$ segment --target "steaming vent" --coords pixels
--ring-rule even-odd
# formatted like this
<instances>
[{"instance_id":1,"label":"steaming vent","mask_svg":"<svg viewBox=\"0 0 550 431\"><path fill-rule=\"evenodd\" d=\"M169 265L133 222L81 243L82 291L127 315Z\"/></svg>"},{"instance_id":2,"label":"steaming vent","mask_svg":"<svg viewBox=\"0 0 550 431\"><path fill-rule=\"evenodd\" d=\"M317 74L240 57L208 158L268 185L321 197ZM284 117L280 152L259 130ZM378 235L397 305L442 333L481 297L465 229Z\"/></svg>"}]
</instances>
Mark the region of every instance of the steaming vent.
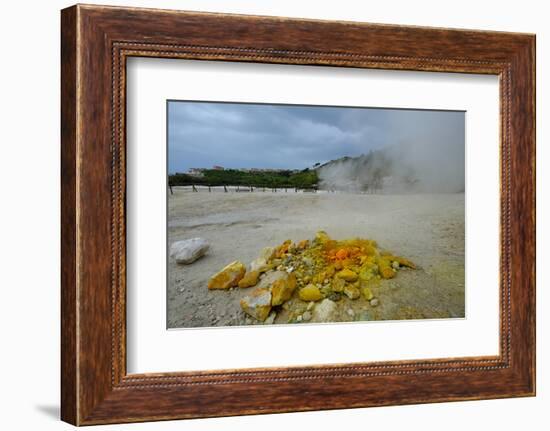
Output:
<instances>
[{"instance_id":1,"label":"steaming vent","mask_svg":"<svg viewBox=\"0 0 550 431\"><path fill-rule=\"evenodd\" d=\"M457 193L464 192L465 187L464 170L464 149L449 151L445 145L415 145L401 145L373 151L356 157L345 157L327 162L316 168L320 180L319 184L321 189L333 191L342 191L358 193ZM463 162L457 164L457 158Z\"/></svg>"}]
</instances>

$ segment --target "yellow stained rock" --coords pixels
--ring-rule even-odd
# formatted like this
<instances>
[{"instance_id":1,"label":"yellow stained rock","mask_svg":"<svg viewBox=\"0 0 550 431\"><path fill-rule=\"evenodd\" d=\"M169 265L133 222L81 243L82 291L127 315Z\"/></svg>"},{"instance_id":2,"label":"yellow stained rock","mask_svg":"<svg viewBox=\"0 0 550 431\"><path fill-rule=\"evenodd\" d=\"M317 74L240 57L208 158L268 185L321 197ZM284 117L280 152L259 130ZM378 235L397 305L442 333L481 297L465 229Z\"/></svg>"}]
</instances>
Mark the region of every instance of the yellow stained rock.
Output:
<instances>
[{"instance_id":1,"label":"yellow stained rock","mask_svg":"<svg viewBox=\"0 0 550 431\"><path fill-rule=\"evenodd\" d=\"M297 287L297 283L295 274L291 273L285 278L281 278L273 282L271 286L271 305L274 306L280 305L289 300Z\"/></svg>"},{"instance_id":2,"label":"yellow stained rock","mask_svg":"<svg viewBox=\"0 0 550 431\"><path fill-rule=\"evenodd\" d=\"M289 240L284 241L281 245L276 248L273 257L280 258L286 254L289 250L292 244L292 242L289 238Z\"/></svg>"},{"instance_id":3,"label":"yellow stained rock","mask_svg":"<svg viewBox=\"0 0 550 431\"><path fill-rule=\"evenodd\" d=\"M299 291L299 298L304 301L318 301L324 298L320 290L316 285L312 284L309 284L303 288Z\"/></svg>"},{"instance_id":4,"label":"yellow stained rock","mask_svg":"<svg viewBox=\"0 0 550 431\"><path fill-rule=\"evenodd\" d=\"M259 321L265 321L271 310L271 293L269 289L261 288L256 288L251 293L251 294L241 299L240 304L243 311Z\"/></svg>"},{"instance_id":5,"label":"yellow stained rock","mask_svg":"<svg viewBox=\"0 0 550 431\"><path fill-rule=\"evenodd\" d=\"M308 248L309 246L309 240L306 239L304 240L299 241L296 247L296 248L300 250L304 250Z\"/></svg>"},{"instance_id":6,"label":"yellow stained rock","mask_svg":"<svg viewBox=\"0 0 550 431\"><path fill-rule=\"evenodd\" d=\"M273 247L264 247L260 253L259 258L263 259L267 261L268 261L273 258L275 252L275 248Z\"/></svg>"},{"instance_id":7,"label":"yellow stained rock","mask_svg":"<svg viewBox=\"0 0 550 431\"><path fill-rule=\"evenodd\" d=\"M250 271L258 271L261 273L268 271L273 268L273 264L269 261L274 257L275 251L275 247L264 247L260 253L259 257L254 260L250 263Z\"/></svg>"},{"instance_id":8,"label":"yellow stained rock","mask_svg":"<svg viewBox=\"0 0 550 431\"><path fill-rule=\"evenodd\" d=\"M347 258L342 261L342 264L345 269L346 268L354 266L355 262L356 261L352 258Z\"/></svg>"},{"instance_id":9,"label":"yellow stained rock","mask_svg":"<svg viewBox=\"0 0 550 431\"><path fill-rule=\"evenodd\" d=\"M336 292L343 292L344 288L346 284L345 280L342 279L336 276L334 276L331 286L333 291Z\"/></svg>"},{"instance_id":10,"label":"yellow stained rock","mask_svg":"<svg viewBox=\"0 0 550 431\"><path fill-rule=\"evenodd\" d=\"M318 273L314 275L311 280L314 284L318 283L322 283L324 279L324 274L322 273Z\"/></svg>"},{"instance_id":11,"label":"yellow stained rock","mask_svg":"<svg viewBox=\"0 0 550 431\"><path fill-rule=\"evenodd\" d=\"M359 273L359 279L362 281L368 281L375 277L378 271L378 267L376 265L367 263L362 267Z\"/></svg>"},{"instance_id":12,"label":"yellow stained rock","mask_svg":"<svg viewBox=\"0 0 550 431\"><path fill-rule=\"evenodd\" d=\"M256 270L257 271L248 271L244 276L238 283L239 288L246 288L254 286L258 283L260 272Z\"/></svg>"},{"instance_id":13,"label":"yellow stained rock","mask_svg":"<svg viewBox=\"0 0 550 431\"><path fill-rule=\"evenodd\" d=\"M377 260L378 256L372 255L368 255L370 256L361 256L360 259L360 264L363 265L367 264L368 265L375 265Z\"/></svg>"},{"instance_id":14,"label":"yellow stained rock","mask_svg":"<svg viewBox=\"0 0 550 431\"><path fill-rule=\"evenodd\" d=\"M344 294L353 300L359 298L360 294L360 293L359 289L356 286L348 284L344 287Z\"/></svg>"},{"instance_id":15,"label":"yellow stained rock","mask_svg":"<svg viewBox=\"0 0 550 431\"><path fill-rule=\"evenodd\" d=\"M285 271L268 271L260 280L257 285L257 287L271 289L271 285L277 280L282 279L286 280L289 274Z\"/></svg>"},{"instance_id":16,"label":"yellow stained rock","mask_svg":"<svg viewBox=\"0 0 550 431\"><path fill-rule=\"evenodd\" d=\"M328 265L330 266L327 266L324 272L326 277L329 278L333 277L336 271L333 265Z\"/></svg>"},{"instance_id":17,"label":"yellow stained rock","mask_svg":"<svg viewBox=\"0 0 550 431\"><path fill-rule=\"evenodd\" d=\"M365 285L362 289L362 291L364 298L368 301L369 301L374 298L374 296L370 288L366 286Z\"/></svg>"},{"instance_id":18,"label":"yellow stained rock","mask_svg":"<svg viewBox=\"0 0 550 431\"><path fill-rule=\"evenodd\" d=\"M394 278L396 274L395 270L392 268L391 264L392 260L386 257L379 257L378 262L379 272L382 278L387 279Z\"/></svg>"},{"instance_id":19,"label":"yellow stained rock","mask_svg":"<svg viewBox=\"0 0 550 431\"><path fill-rule=\"evenodd\" d=\"M337 273L337 277L349 282L353 282L357 280L358 278L358 274L353 271L347 268L345 268Z\"/></svg>"},{"instance_id":20,"label":"yellow stained rock","mask_svg":"<svg viewBox=\"0 0 550 431\"><path fill-rule=\"evenodd\" d=\"M411 261L405 258L398 256L397 256L391 255L393 256L388 256L392 261L396 261L397 262L402 266L404 266L412 269L416 269L416 265Z\"/></svg>"},{"instance_id":21,"label":"yellow stained rock","mask_svg":"<svg viewBox=\"0 0 550 431\"><path fill-rule=\"evenodd\" d=\"M242 262L238 261L234 261L225 267L211 278L208 283L208 289L227 289L238 285L238 282L244 277L246 270L245 266Z\"/></svg>"},{"instance_id":22,"label":"yellow stained rock","mask_svg":"<svg viewBox=\"0 0 550 431\"><path fill-rule=\"evenodd\" d=\"M316 233L316 238L317 242L321 244L325 244L330 241L331 241L331 239L326 232L321 230Z\"/></svg>"},{"instance_id":23,"label":"yellow stained rock","mask_svg":"<svg viewBox=\"0 0 550 431\"><path fill-rule=\"evenodd\" d=\"M365 251L365 254L371 256L375 256L379 254L377 249L372 245L368 245L364 247Z\"/></svg>"}]
</instances>

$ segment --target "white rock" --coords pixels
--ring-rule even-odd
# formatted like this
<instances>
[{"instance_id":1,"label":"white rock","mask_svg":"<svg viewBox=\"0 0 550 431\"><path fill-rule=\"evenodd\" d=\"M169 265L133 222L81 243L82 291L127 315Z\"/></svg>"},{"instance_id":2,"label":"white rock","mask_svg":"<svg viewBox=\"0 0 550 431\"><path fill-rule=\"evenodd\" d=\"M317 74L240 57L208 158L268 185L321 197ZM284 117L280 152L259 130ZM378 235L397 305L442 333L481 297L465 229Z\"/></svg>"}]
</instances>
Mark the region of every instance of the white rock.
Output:
<instances>
[{"instance_id":1,"label":"white rock","mask_svg":"<svg viewBox=\"0 0 550 431\"><path fill-rule=\"evenodd\" d=\"M209 244L204 238L194 238L175 242L171 245L170 252L170 256L175 259L178 264L188 264L192 263L204 255L209 249Z\"/></svg>"},{"instance_id":2,"label":"white rock","mask_svg":"<svg viewBox=\"0 0 550 431\"><path fill-rule=\"evenodd\" d=\"M264 324L273 324L275 320L277 313L275 311L271 311L271 312L268 317L264 322Z\"/></svg>"},{"instance_id":3,"label":"white rock","mask_svg":"<svg viewBox=\"0 0 550 431\"><path fill-rule=\"evenodd\" d=\"M250 270L251 271L255 271L264 272L269 268L266 260L260 257L251 262L249 266Z\"/></svg>"},{"instance_id":4,"label":"white rock","mask_svg":"<svg viewBox=\"0 0 550 431\"><path fill-rule=\"evenodd\" d=\"M240 304L243 311L252 317L262 322L267 319L271 310L271 292L267 289L257 288L248 295L244 297L240 300Z\"/></svg>"},{"instance_id":5,"label":"white rock","mask_svg":"<svg viewBox=\"0 0 550 431\"><path fill-rule=\"evenodd\" d=\"M286 280L288 278L288 274L284 271L270 271L265 275L258 284L257 287L262 288L269 288L271 284L280 279Z\"/></svg>"},{"instance_id":6,"label":"white rock","mask_svg":"<svg viewBox=\"0 0 550 431\"><path fill-rule=\"evenodd\" d=\"M269 266L267 262L271 259L275 250L273 247L264 247L260 253L259 257L250 263L250 271L258 271L262 273L269 270Z\"/></svg>"},{"instance_id":7,"label":"white rock","mask_svg":"<svg viewBox=\"0 0 550 431\"><path fill-rule=\"evenodd\" d=\"M328 322L333 321L333 314L335 313L337 306L335 302L327 298L317 304L313 312L312 322Z\"/></svg>"},{"instance_id":8,"label":"white rock","mask_svg":"<svg viewBox=\"0 0 550 431\"><path fill-rule=\"evenodd\" d=\"M259 259L260 258L266 260L266 261L271 259L275 250L275 248L273 247L264 247L260 253Z\"/></svg>"}]
</instances>

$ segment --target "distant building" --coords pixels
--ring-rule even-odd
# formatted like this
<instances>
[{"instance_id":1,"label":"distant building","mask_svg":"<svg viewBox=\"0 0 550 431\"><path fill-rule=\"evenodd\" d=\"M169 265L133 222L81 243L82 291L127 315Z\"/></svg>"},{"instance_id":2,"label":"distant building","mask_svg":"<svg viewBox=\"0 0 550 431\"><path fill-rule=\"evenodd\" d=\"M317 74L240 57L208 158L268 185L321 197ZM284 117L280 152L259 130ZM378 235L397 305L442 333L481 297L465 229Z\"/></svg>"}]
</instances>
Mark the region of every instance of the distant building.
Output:
<instances>
[{"instance_id":1,"label":"distant building","mask_svg":"<svg viewBox=\"0 0 550 431\"><path fill-rule=\"evenodd\" d=\"M203 170L204 172L204 168L190 168L187 173L188 175L198 177L203 177L204 175Z\"/></svg>"},{"instance_id":2,"label":"distant building","mask_svg":"<svg viewBox=\"0 0 550 431\"><path fill-rule=\"evenodd\" d=\"M286 172L297 173L301 171L298 169L290 169L268 168L232 168L230 169L241 172L252 173L275 173ZM199 177L204 177L204 172L210 168L188 168L187 174L192 176ZM214 165L209 169L214 170L222 171L226 169L222 166Z\"/></svg>"}]
</instances>

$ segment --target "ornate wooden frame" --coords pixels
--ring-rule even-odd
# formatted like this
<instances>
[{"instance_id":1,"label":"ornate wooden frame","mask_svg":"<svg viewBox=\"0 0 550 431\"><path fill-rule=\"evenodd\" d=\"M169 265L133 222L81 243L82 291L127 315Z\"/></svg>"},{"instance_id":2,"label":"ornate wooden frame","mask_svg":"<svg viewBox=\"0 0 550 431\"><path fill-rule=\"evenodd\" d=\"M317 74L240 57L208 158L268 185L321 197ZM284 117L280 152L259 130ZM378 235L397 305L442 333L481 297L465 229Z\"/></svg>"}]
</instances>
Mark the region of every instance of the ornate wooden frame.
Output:
<instances>
[{"instance_id":1,"label":"ornate wooden frame","mask_svg":"<svg viewBox=\"0 0 550 431\"><path fill-rule=\"evenodd\" d=\"M76 425L375 406L535 395L535 35L263 17L78 5L62 11L61 43L62 51L62 154L62 342L61 419ZM128 56L136 56L408 70L493 74L500 76L501 136L501 200L500 355L493 357L467 357L430 360L257 369L130 375L126 374L125 327L125 67Z\"/></svg>"}]
</instances>

